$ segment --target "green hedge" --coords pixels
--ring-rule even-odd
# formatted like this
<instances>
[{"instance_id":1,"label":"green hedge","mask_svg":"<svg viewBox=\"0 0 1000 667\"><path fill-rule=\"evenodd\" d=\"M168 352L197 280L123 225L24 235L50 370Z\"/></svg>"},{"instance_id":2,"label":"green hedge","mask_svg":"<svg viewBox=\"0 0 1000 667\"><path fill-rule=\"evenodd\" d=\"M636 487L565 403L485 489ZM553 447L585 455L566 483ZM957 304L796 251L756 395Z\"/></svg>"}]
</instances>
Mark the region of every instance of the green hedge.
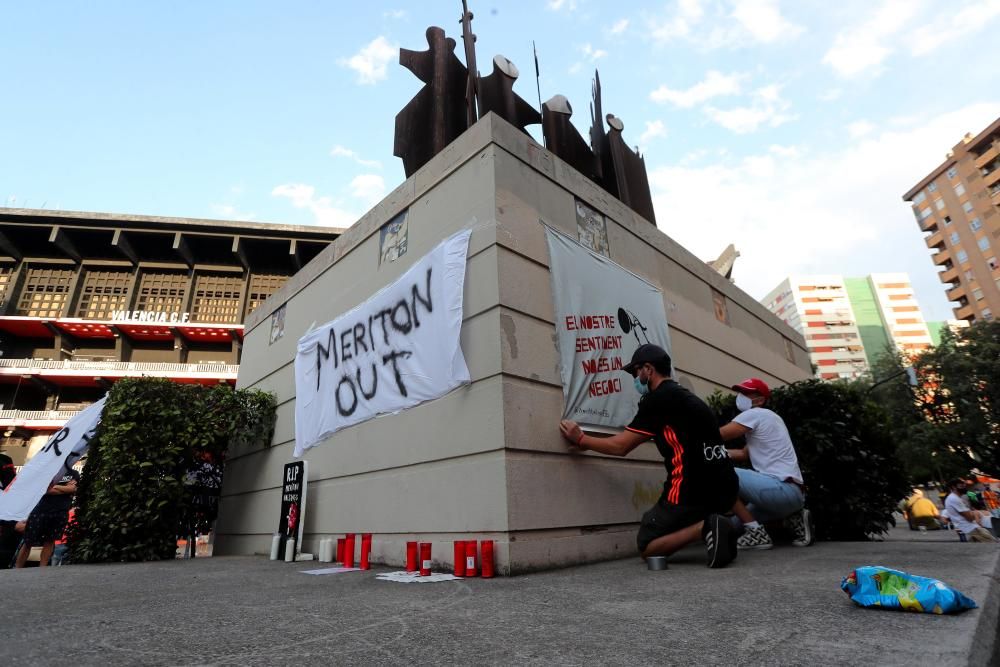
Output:
<instances>
[{"instance_id":1,"label":"green hedge","mask_svg":"<svg viewBox=\"0 0 1000 667\"><path fill-rule=\"evenodd\" d=\"M76 523L69 532L70 558L76 562L112 562L168 559L174 557L177 538L193 525L211 520L204 507L194 505L191 481L206 473L221 480L221 467L230 444L270 443L274 428L276 404L273 394L252 390L235 391L226 385L205 386L181 384L159 379L141 378L118 381L110 392L95 440L91 445L77 497Z\"/></svg>"},{"instance_id":2,"label":"green hedge","mask_svg":"<svg viewBox=\"0 0 1000 667\"><path fill-rule=\"evenodd\" d=\"M893 513L900 499L906 496L911 488L901 466L886 413L865 395L863 388L844 383L808 380L775 389L769 406L784 419L795 447L807 488L807 505L813 513L819 539L838 540L863 540L887 531L894 524ZM708 399L723 424L735 413L735 397L717 392Z\"/></svg>"}]
</instances>

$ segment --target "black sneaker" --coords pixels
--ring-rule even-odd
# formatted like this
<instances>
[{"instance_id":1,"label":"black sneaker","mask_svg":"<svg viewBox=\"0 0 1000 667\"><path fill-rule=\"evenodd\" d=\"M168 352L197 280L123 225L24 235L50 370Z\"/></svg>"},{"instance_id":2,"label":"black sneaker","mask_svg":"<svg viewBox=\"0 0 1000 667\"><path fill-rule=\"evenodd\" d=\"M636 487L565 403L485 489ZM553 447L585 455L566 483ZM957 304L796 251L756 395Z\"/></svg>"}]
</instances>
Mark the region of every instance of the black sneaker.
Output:
<instances>
[{"instance_id":1,"label":"black sneaker","mask_svg":"<svg viewBox=\"0 0 1000 667\"><path fill-rule=\"evenodd\" d=\"M785 521L786 526L791 529L794 535L792 544L799 547L810 546L814 541L811 512L807 509L803 509L787 518Z\"/></svg>"},{"instance_id":2,"label":"black sneaker","mask_svg":"<svg viewBox=\"0 0 1000 667\"><path fill-rule=\"evenodd\" d=\"M737 537L735 529L726 517L716 514L711 514L705 521L703 529L703 537L706 543L707 559L707 567L712 568L720 568L726 566L736 558L738 552L736 546Z\"/></svg>"}]
</instances>

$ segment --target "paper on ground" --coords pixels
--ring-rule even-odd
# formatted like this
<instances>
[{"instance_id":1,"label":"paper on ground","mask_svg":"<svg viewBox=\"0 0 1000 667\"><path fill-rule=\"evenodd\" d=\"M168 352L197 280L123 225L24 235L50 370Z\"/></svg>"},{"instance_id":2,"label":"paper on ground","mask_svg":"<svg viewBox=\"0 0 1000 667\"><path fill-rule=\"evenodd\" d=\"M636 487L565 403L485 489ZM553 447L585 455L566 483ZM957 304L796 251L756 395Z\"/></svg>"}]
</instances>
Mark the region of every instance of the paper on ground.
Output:
<instances>
[{"instance_id":1,"label":"paper on ground","mask_svg":"<svg viewBox=\"0 0 1000 667\"><path fill-rule=\"evenodd\" d=\"M397 571L398 572L383 573L376 576L377 579L402 583L427 583L445 581L460 580L463 579L452 574L442 573L436 573L426 576L422 576L415 572Z\"/></svg>"},{"instance_id":2,"label":"paper on ground","mask_svg":"<svg viewBox=\"0 0 1000 667\"><path fill-rule=\"evenodd\" d=\"M336 567L328 567L330 568L325 568L310 570L300 571L300 573L314 575L322 575L339 574L349 572L360 571L360 568Z\"/></svg>"}]
</instances>

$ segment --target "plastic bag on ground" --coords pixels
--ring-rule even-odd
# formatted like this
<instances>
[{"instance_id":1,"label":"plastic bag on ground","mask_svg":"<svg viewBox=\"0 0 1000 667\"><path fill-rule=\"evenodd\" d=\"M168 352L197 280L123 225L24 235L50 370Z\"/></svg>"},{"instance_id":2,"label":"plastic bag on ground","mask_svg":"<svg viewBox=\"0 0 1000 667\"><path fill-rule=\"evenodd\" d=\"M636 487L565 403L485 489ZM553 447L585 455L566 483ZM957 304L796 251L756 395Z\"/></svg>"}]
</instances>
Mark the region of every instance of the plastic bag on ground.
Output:
<instances>
[{"instance_id":1,"label":"plastic bag on ground","mask_svg":"<svg viewBox=\"0 0 1000 667\"><path fill-rule=\"evenodd\" d=\"M975 602L960 592L935 579L913 575L901 571L879 566L864 566L856 569L842 581L841 587L858 606L940 614L956 613L977 607Z\"/></svg>"}]
</instances>

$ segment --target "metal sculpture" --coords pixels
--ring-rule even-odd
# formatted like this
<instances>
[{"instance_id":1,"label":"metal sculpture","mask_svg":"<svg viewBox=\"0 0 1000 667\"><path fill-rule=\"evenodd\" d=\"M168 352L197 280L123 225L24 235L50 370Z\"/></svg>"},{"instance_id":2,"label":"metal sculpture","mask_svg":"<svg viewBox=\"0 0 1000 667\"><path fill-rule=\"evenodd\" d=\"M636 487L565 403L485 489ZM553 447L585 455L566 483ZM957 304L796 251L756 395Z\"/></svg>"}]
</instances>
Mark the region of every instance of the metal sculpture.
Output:
<instances>
[{"instance_id":1,"label":"metal sculpture","mask_svg":"<svg viewBox=\"0 0 1000 667\"><path fill-rule=\"evenodd\" d=\"M403 160L405 175L409 177L469 127L469 118L467 112L466 92L468 71L455 55L456 41L446 37L444 30L438 27L429 27L425 33L429 49L425 51L400 50L399 62L426 84L396 116L393 154Z\"/></svg>"},{"instance_id":2,"label":"metal sculpture","mask_svg":"<svg viewBox=\"0 0 1000 667\"><path fill-rule=\"evenodd\" d=\"M543 131L548 149L591 180L600 183L600 173L599 164L593 151L570 121L572 114L572 107L564 95L555 95L543 104L542 123Z\"/></svg>"},{"instance_id":3,"label":"metal sculpture","mask_svg":"<svg viewBox=\"0 0 1000 667\"><path fill-rule=\"evenodd\" d=\"M634 151L627 146L622 136L624 124L612 114L607 114L607 121L611 129L608 135L608 142L610 149L610 161L613 166L613 175L605 174L604 187L637 213L655 225L655 216L644 159L638 151ZM609 180L615 179L615 191L609 189Z\"/></svg>"},{"instance_id":4,"label":"metal sculpture","mask_svg":"<svg viewBox=\"0 0 1000 667\"><path fill-rule=\"evenodd\" d=\"M542 122L542 116L533 106L513 92L513 86L519 75L518 68L509 60L500 54L493 58L493 71L489 76L480 78L478 87L479 95L479 109L481 116L491 111L526 133L525 126Z\"/></svg>"}]
</instances>

